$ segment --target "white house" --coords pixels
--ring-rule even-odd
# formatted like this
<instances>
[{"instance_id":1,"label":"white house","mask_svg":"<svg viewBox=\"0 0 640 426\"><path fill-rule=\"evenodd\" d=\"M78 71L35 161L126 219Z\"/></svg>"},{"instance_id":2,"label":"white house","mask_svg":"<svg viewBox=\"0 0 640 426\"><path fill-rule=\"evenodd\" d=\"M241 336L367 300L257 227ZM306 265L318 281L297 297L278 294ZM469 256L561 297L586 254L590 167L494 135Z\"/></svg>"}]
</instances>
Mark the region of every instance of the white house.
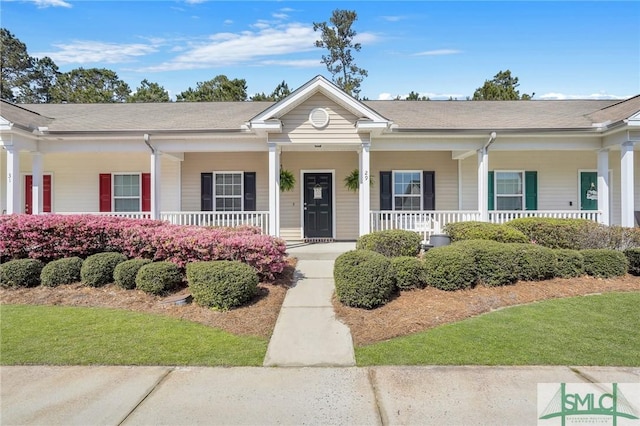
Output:
<instances>
[{"instance_id":1,"label":"white house","mask_svg":"<svg viewBox=\"0 0 640 426\"><path fill-rule=\"evenodd\" d=\"M418 229L427 222L441 226L451 221L476 220L500 222L525 215L586 218L609 224L635 226L635 212L640 209L640 159L634 155L635 143L640 141L640 95L626 100L512 101L358 101L319 75L278 103L253 102L80 104L0 104L0 210L4 213L88 213L154 217L178 223L231 225L246 223L262 226L265 232L291 240L307 239L352 240L371 231L393 227ZM280 169L291 171L297 179L293 191L279 191ZM355 169L360 173L359 191L349 191L343 181Z\"/></svg>"}]
</instances>

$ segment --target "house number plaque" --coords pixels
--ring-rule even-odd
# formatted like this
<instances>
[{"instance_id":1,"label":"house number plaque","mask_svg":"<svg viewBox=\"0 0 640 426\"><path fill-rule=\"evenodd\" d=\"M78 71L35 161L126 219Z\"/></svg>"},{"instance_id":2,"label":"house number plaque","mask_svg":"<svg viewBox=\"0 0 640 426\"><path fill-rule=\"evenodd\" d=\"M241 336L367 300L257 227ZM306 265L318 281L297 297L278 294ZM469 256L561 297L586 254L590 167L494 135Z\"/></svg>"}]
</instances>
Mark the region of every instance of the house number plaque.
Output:
<instances>
[{"instance_id":1,"label":"house number plaque","mask_svg":"<svg viewBox=\"0 0 640 426\"><path fill-rule=\"evenodd\" d=\"M314 193L313 197L315 200L322 199L322 188L320 185L316 185L313 189Z\"/></svg>"}]
</instances>

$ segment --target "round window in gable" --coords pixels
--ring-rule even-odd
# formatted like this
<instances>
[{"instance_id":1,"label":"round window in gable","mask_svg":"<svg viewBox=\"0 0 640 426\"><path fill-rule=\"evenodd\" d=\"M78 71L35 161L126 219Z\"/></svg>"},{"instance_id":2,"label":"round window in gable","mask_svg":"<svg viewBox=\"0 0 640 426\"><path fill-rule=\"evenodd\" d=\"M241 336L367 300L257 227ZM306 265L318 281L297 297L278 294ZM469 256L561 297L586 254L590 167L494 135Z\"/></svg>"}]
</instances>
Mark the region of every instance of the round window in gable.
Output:
<instances>
[{"instance_id":1,"label":"round window in gable","mask_svg":"<svg viewBox=\"0 0 640 426\"><path fill-rule=\"evenodd\" d=\"M323 108L316 108L311 111L309 116L309 120L313 126L318 129L323 128L329 123L329 114L327 110Z\"/></svg>"}]
</instances>

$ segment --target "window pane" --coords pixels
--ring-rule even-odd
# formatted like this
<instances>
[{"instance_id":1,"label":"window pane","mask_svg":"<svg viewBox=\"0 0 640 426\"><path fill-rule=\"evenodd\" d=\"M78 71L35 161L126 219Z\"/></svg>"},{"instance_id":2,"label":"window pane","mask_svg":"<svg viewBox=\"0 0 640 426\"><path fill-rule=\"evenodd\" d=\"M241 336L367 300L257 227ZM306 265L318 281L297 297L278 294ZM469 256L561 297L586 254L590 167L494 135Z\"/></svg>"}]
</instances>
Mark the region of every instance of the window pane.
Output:
<instances>
[{"instance_id":1,"label":"window pane","mask_svg":"<svg viewBox=\"0 0 640 426\"><path fill-rule=\"evenodd\" d=\"M138 175L114 175L114 197L123 197L134 196L136 197L140 195L140 186L139 182L140 176Z\"/></svg>"},{"instance_id":2,"label":"window pane","mask_svg":"<svg viewBox=\"0 0 640 426\"><path fill-rule=\"evenodd\" d=\"M114 212L135 212L140 211L140 207L139 198L126 198L122 199L114 199Z\"/></svg>"},{"instance_id":3,"label":"window pane","mask_svg":"<svg viewBox=\"0 0 640 426\"><path fill-rule=\"evenodd\" d=\"M523 194L523 177L521 172L496 172L496 193L500 195L508 195Z\"/></svg>"},{"instance_id":4,"label":"window pane","mask_svg":"<svg viewBox=\"0 0 640 426\"><path fill-rule=\"evenodd\" d=\"M421 210L421 197L403 196L395 196L395 210Z\"/></svg>"},{"instance_id":5,"label":"window pane","mask_svg":"<svg viewBox=\"0 0 640 426\"><path fill-rule=\"evenodd\" d=\"M242 173L215 173L215 210L220 211L241 211L242 203Z\"/></svg>"},{"instance_id":6,"label":"window pane","mask_svg":"<svg viewBox=\"0 0 640 426\"><path fill-rule=\"evenodd\" d=\"M497 198L497 210L522 210L522 197L519 196L515 197L505 197L501 196Z\"/></svg>"},{"instance_id":7,"label":"window pane","mask_svg":"<svg viewBox=\"0 0 640 426\"><path fill-rule=\"evenodd\" d=\"M394 173L394 185L393 185L395 208L397 210L421 210L421 198L422 194L421 185L421 172L405 172L399 171Z\"/></svg>"}]
</instances>

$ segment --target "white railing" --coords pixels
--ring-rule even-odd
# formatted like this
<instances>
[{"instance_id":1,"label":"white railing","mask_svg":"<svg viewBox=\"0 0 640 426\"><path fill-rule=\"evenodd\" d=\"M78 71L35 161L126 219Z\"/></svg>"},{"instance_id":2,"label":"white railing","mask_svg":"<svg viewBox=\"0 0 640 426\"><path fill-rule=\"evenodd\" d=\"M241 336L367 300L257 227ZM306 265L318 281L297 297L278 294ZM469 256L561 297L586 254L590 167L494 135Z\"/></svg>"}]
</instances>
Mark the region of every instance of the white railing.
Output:
<instances>
[{"instance_id":1,"label":"white railing","mask_svg":"<svg viewBox=\"0 0 640 426\"><path fill-rule=\"evenodd\" d=\"M174 224L181 225L214 226L226 227L249 226L255 226L261 228L263 233L268 233L268 224L269 212L265 211L237 212L228 212L198 211L187 212L183 211L177 211L173 212L161 212L160 219Z\"/></svg>"},{"instance_id":2,"label":"white railing","mask_svg":"<svg viewBox=\"0 0 640 426\"><path fill-rule=\"evenodd\" d=\"M150 212L57 212L54 214L67 215L90 215L109 216L113 216L134 219L150 219L151 217Z\"/></svg>"},{"instance_id":3,"label":"white railing","mask_svg":"<svg viewBox=\"0 0 640 426\"><path fill-rule=\"evenodd\" d=\"M370 232L394 229L398 229L411 230L420 233L426 241L431 235L441 233L444 226L448 223L466 221L475 221L480 220L480 211L370 211Z\"/></svg>"},{"instance_id":4,"label":"white railing","mask_svg":"<svg viewBox=\"0 0 640 426\"><path fill-rule=\"evenodd\" d=\"M591 210L573 210L561 211L523 210L519 211L489 211L489 221L493 223L504 223L514 219L530 217L547 218L578 219L584 219L598 222L602 212Z\"/></svg>"}]
</instances>

